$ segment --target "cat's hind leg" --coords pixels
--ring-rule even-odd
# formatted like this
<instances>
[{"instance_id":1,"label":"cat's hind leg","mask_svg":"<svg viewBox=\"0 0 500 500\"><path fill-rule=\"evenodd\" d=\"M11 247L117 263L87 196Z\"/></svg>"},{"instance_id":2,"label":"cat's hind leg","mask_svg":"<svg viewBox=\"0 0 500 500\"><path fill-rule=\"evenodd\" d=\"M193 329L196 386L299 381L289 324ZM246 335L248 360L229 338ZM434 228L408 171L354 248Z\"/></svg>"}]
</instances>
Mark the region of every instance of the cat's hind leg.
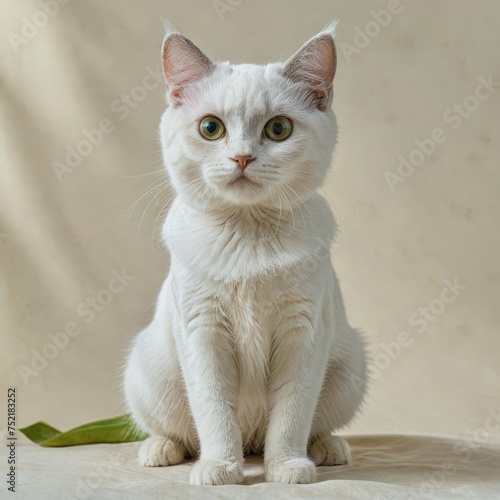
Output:
<instances>
[{"instance_id":1,"label":"cat's hind leg","mask_svg":"<svg viewBox=\"0 0 500 500\"><path fill-rule=\"evenodd\" d=\"M142 443L139 450L139 463L142 465L152 467L159 467L179 464L183 462L187 452L186 446L181 442L176 442L168 437L158 436L151 436Z\"/></svg>"},{"instance_id":2,"label":"cat's hind leg","mask_svg":"<svg viewBox=\"0 0 500 500\"><path fill-rule=\"evenodd\" d=\"M352 419L360 407L362 403L366 389L366 359L364 347L360 334L356 331L348 330L349 340L339 349L343 355L330 360L316 411L309 442L308 453L316 465L341 465L349 463L351 458L350 447L346 440L333 434L333 432L347 425Z\"/></svg>"},{"instance_id":3,"label":"cat's hind leg","mask_svg":"<svg viewBox=\"0 0 500 500\"><path fill-rule=\"evenodd\" d=\"M138 427L151 436L140 445L139 460L141 465L154 467L179 464L187 457L195 457L198 453L198 443L188 403L184 381L176 354L173 339L167 334L159 335L152 325L138 335L128 360L125 376L125 393L129 409Z\"/></svg>"},{"instance_id":4,"label":"cat's hind leg","mask_svg":"<svg viewBox=\"0 0 500 500\"><path fill-rule=\"evenodd\" d=\"M330 434L315 437L310 446L309 455L316 465L325 465L329 466L334 465L343 465L349 463L351 456L350 447L346 440L338 436Z\"/></svg>"},{"instance_id":5,"label":"cat's hind leg","mask_svg":"<svg viewBox=\"0 0 500 500\"><path fill-rule=\"evenodd\" d=\"M169 380L164 380L161 386L163 391L157 391L146 398L140 398L139 391L135 392L132 386L128 388L128 402L134 418L139 427L150 435L140 446L139 453L139 461L140 465L152 467L175 465L183 462L186 457L195 457L198 453L198 447L196 435L186 398L182 380L179 371L178 375ZM144 388L140 395L144 395Z\"/></svg>"}]
</instances>

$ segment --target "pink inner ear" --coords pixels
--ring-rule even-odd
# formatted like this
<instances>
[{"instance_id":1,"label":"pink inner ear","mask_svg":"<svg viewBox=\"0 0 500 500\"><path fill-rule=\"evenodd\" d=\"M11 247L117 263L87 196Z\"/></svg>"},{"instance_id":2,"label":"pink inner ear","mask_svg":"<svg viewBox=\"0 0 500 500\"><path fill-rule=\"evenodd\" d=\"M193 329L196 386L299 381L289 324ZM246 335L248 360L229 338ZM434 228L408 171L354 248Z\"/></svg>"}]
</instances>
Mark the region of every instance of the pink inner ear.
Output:
<instances>
[{"instance_id":1,"label":"pink inner ear","mask_svg":"<svg viewBox=\"0 0 500 500\"><path fill-rule=\"evenodd\" d=\"M173 101L176 105L180 105L182 101L183 96L181 90L179 89L175 90L173 90L170 94L173 100Z\"/></svg>"},{"instance_id":2,"label":"pink inner ear","mask_svg":"<svg viewBox=\"0 0 500 500\"><path fill-rule=\"evenodd\" d=\"M302 81L307 84L312 91L322 93L331 88L335 74L337 61L336 52L333 40L330 35L320 35L304 45L285 65L285 75L296 81Z\"/></svg>"},{"instance_id":3,"label":"pink inner ear","mask_svg":"<svg viewBox=\"0 0 500 500\"><path fill-rule=\"evenodd\" d=\"M165 41L163 47L163 68L167 86L172 90L171 94L174 99L181 98L185 87L211 73L214 68L213 62L206 56L189 40L177 32L168 36Z\"/></svg>"},{"instance_id":4,"label":"pink inner ear","mask_svg":"<svg viewBox=\"0 0 500 500\"><path fill-rule=\"evenodd\" d=\"M323 80L332 83L335 75L337 59L335 47L332 40L326 38L318 42L317 57L322 68L320 71L321 76Z\"/></svg>"}]
</instances>

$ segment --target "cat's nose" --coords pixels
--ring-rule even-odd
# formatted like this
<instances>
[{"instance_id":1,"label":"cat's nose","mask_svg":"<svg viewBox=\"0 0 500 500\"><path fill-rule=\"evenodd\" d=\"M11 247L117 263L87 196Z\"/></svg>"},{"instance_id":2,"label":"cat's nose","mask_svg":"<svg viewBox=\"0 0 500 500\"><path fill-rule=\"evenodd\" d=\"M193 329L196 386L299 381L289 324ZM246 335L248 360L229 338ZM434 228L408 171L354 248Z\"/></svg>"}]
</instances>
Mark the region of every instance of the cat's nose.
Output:
<instances>
[{"instance_id":1,"label":"cat's nose","mask_svg":"<svg viewBox=\"0 0 500 500\"><path fill-rule=\"evenodd\" d=\"M254 157L250 155L237 155L229 159L237 163L238 163L239 167L243 170L246 168L247 164L256 159Z\"/></svg>"}]
</instances>

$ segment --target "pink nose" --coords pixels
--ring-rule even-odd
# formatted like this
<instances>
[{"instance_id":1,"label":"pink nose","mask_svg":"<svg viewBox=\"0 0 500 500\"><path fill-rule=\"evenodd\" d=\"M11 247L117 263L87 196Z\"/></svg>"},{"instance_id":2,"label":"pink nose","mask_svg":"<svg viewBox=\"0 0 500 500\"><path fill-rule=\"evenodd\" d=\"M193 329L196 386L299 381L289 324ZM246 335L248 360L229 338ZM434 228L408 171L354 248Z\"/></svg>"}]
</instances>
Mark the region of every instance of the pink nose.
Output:
<instances>
[{"instance_id":1,"label":"pink nose","mask_svg":"<svg viewBox=\"0 0 500 500\"><path fill-rule=\"evenodd\" d=\"M231 158L230 159L235 162L238 163L239 167L243 170L246 168L247 164L256 159L250 155L236 155L235 157Z\"/></svg>"}]
</instances>

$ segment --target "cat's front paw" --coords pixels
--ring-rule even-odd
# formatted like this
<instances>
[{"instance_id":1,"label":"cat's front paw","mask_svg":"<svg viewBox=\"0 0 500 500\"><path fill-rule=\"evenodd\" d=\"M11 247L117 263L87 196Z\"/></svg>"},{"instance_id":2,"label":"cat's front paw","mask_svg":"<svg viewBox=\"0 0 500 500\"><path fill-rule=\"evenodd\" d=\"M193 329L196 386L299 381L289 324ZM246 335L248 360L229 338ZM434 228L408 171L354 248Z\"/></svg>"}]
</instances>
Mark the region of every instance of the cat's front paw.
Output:
<instances>
[{"instance_id":1,"label":"cat's front paw","mask_svg":"<svg viewBox=\"0 0 500 500\"><path fill-rule=\"evenodd\" d=\"M152 467L159 467L179 464L183 462L185 455L185 449L184 445L176 443L170 439L160 436L153 436L146 439L141 445L139 452L139 461L141 465Z\"/></svg>"},{"instance_id":2,"label":"cat's front paw","mask_svg":"<svg viewBox=\"0 0 500 500\"><path fill-rule=\"evenodd\" d=\"M337 436L329 435L312 441L309 454L313 461L318 465L332 466L335 465L343 465L349 463L351 455L350 450L350 446L346 440Z\"/></svg>"},{"instance_id":3,"label":"cat's front paw","mask_svg":"<svg viewBox=\"0 0 500 500\"><path fill-rule=\"evenodd\" d=\"M308 484L314 482L316 479L316 471L315 464L310 460L306 458L292 458L290 459L270 461L266 466L266 481L271 482L294 484Z\"/></svg>"},{"instance_id":4,"label":"cat's front paw","mask_svg":"<svg viewBox=\"0 0 500 500\"><path fill-rule=\"evenodd\" d=\"M197 485L221 485L240 484L243 479L243 470L242 466L235 462L230 462L214 460L204 460L202 459L194 464L190 476L190 483Z\"/></svg>"}]
</instances>

